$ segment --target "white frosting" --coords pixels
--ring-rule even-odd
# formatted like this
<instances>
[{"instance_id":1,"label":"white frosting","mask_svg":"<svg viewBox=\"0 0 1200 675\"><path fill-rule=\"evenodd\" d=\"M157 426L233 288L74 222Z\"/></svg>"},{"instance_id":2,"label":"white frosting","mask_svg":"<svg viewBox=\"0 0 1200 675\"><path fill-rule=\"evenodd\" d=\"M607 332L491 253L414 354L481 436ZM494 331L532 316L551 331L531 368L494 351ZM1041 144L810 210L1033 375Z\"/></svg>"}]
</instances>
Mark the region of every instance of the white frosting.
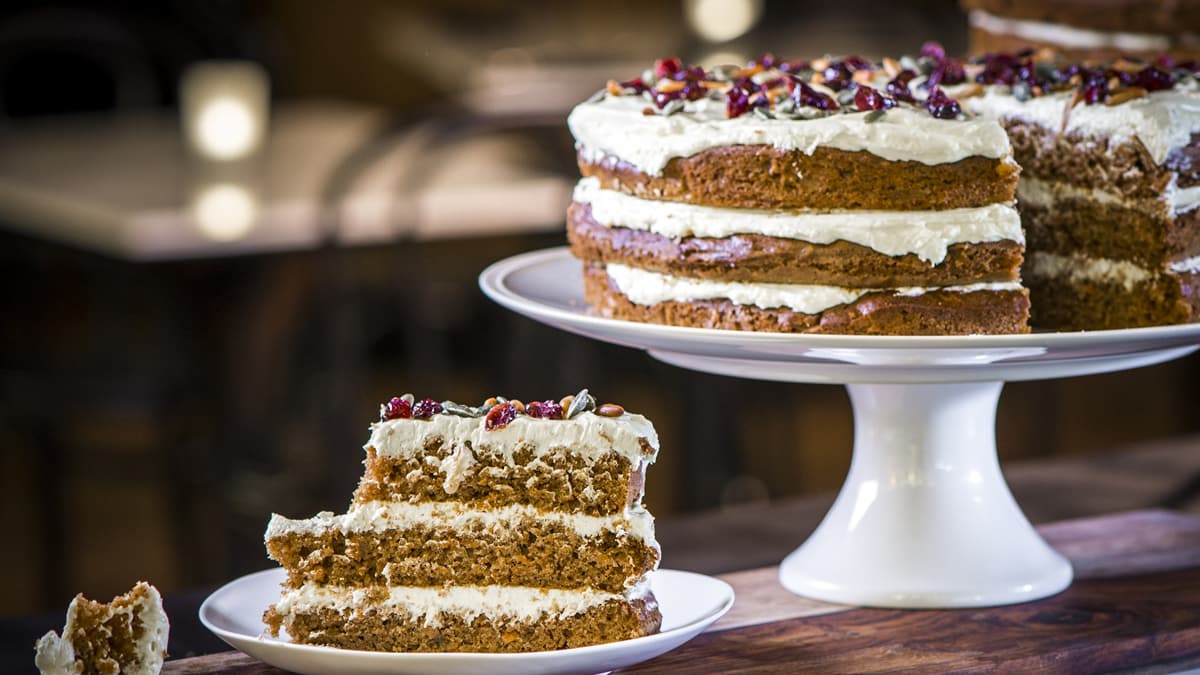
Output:
<instances>
[{"instance_id":1,"label":"white frosting","mask_svg":"<svg viewBox=\"0 0 1200 675\"><path fill-rule=\"evenodd\" d=\"M1061 201L1090 201L1109 206L1117 206L1128 209L1152 214L1161 213L1164 203L1169 216L1173 217L1200 207L1200 186L1185 188L1176 188L1176 176L1172 178L1159 199L1132 199L1098 188L1085 188L1058 181L1048 181L1022 176L1017 188L1017 195L1020 203L1042 208L1050 208Z\"/></svg>"},{"instance_id":2,"label":"white frosting","mask_svg":"<svg viewBox=\"0 0 1200 675\"><path fill-rule=\"evenodd\" d=\"M1082 49L1103 48L1125 51L1167 51L1171 46L1169 37L1161 34L1099 31L1074 27L1063 24L1031 20L999 17L981 10L972 10L967 17L971 26L995 34L1004 34L1035 42L1048 43L1062 47Z\"/></svg>"},{"instance_id":3,"label":"white frosting","mask_svg":"<svg viewBox=\"0 0 1200 675\"><path fill-rule=\"evenodd\" d=\"M426 441L439 437L451 446L451 454L444 459L425 455L426 462L436 462L446 475L444 488L452 494L476 462L474 455L486 446L488 452L502 456L510 465L514 464L513 455L519 447L527 447L537 458L562 449L592 462L607 454L615 452L629 459L636 470L644 463L654 462L659 446L658 437L652 424L643 416L629 412L617 417L603 417L587 411L569 420L549 420L519 415L504 428L485 430L484 419L438 414L429 419L397 419L372 424L369 444L382 457L410 458L423 455ZM643 450L643 440L649 445Z\"/></svg>"},{"instance_id":4,"label":"white frosting","mask_svg":"<svg viewBox=\"0 0 1200 675\"><path fill-rule=\"evenodd\" d=\"M143 628L134 648L135 656L132 661L119 664L123 675L158 675L162 669L166 652L169 630L168 618L163 608L161 596L155 587L140 581L128 595L134 596L135 602L119 609L109 605L105 607L101 616L88 618L88 626L79 626L79 597L75 598L69 606L62 638L51 630L36 642L35 665L43 675L82 675L82 664L75 661L77 651L74 646L74 640L92 641L106 641L111 638L110 629L103 624L119 614L127 614L140 620ZM102 624L92 628L93 621Z\"/></svg>"},{"instance_id":5,"label":"white frosting","mask_svg":"<svg viewBox=\"0 0 1200 675\"><path fill-rule=\"evenodd\" d=\"M620 537L627 536L654 543L654 518L641 507L627 509L619 514L607 516L591 516L579 513L544 512L530 505L509 505L479 510L458 502L422 502L414 503L374 501L354 506L346 515L323 511L312 518L295 520L273 514L265 534L266 540L293 534L320 534L331 531L342 533L373 532L410 528L416 525L433 525L464 531L480 528L492 533L504 533L519 530L530 520L559 524L585 537L611 531Z\"/></svg>"},{"instance_id":6,"label":"white frosting","mask_svg":"<svg viewBox=\"0 0 1200 675\"><path fill-rule=\"evenodd\" d=\"M358 613L383 609L400 614L406 614L430 627L439 626L441 613L456 615L469 623L481 615L490 619L507 618L523 622L534 622L547 615L561 619L565 619L607 602L646 598L650 591L648 580L644 579L621 594L588 589L570 590L507 586L389 587L387 597L377 601L369 597L370 591L366 589L305 584L299 588L285 590L275 608L281 615L327 608Z\"/></svg>"},{"instance_id":7,"label":"white frosting","mask_svg":"<svg viewBox=\"0 0 1200 675\"><path fill-rule=\"evenodd\" d=\"M1153 278L1155 273L1131 262L1099 258L1093 258L1080 254L1065 256L1047 252L1035 251L1028 253L1026 271L1030 277L1055 278L1065 278L1072 282L1082 282L1086 281L1121 285L1127 290L1132 290L1135 285Z\"/></svg>"},{"instance_id":8,"label":"white frosting","mask_svg":"<svg viewBox=\"0 0 1200 675\"><path fill-rule=\"evenodd\" d=\"M983 283L935 288L908 287L891 289L858 289L818 285L728 282L677 277L609 263L606 268L609 275L621 291L635 304L650 305L670 301L692 301L726 299L736 304L751 305L764 309L786 307L805 314L815 314L835 306L849 304L868 293L883 290L896 295L916 296L931 290L961 292L1021 290L1020 282Z\"/></svg>"},{"instance_id":9,"label":"white frosting","mask_svg":"<svg viewBox=\"0 0 1200 675\"><path fill-rule=\"evenodd\" d=\"M1177 175L1173 175L1164 193L1172 214L1178 214L1188 212L1200 206L1200 184L1184 188L1177 187Z\"/></svg>"},{"instance_id":10,"label":"white frosting","mask_svg":"<svg viewBox=\"0 0 1200 675\"><path fill-rule=\"evenodd\" d=\"M1200 93L1176 89L1153 92L1145 96L1115 106L1078 104L1071 109L1065 130L1063 126L1064 111L1074 95L1071 91L1055 93L1020 101L1000 87L988 88L984 95L965 99L963 105L977 114L987 117L1024 120L1055 132L1075 133L1108 140L1109 148L1139 140L1157 164L1161 165L1172 150L1188 145L1193 132L1200 131Z\"/></svg>"},{"instance_id":11,"label":"white frosting","mask_svg":"<svg viewBox=\"0 0 1200 675\"><path fill-rule=\"evenodd\" d=\"M722 238L737 234L758 234L824 244L842 240L862 245L889 256L913 254L932 264L942 263L951 244L963 242L1024 241L1019 216L1014 207L1007 204L994 204L979 208L965 208L936 211L773 210L717 208L674 202L639 199L614 190L603 190L597 178L585 177L576 185L574 201L590 204L593 218L602 224L646 231L668 237L679 238L688 236Z\"/></svg>"},{"instance_id":12,"label":"white frosting","mask_svg":"<svg viewBox=\"0 0 1200 675\"><path fill-rule=\"evenodd\" d=\"M1000 159L1012 155L1008 137L994 121L984 119L940 120L921 110L895 107L875 122L867 123L863 114L836 114L809 120L763 119L751 113L727 120L723 102L706 99L687 103L682 112L672 115L644 115L642 111L653 104L637 96L607 96L600 101L578 104L570 114L567 122L583 155L594 161L606 155L614 156L651 175L660 175L670 158L688 157L711 148L734 145L764 145L811 154L820 146L847 151L866 151L889 161L916 161L930 165L956 162L973 155Z\"/></svg>"},{"instance_id":13,"label":"white frosting","mask_svg":"<svg viewBox=\"0 0 1200 675\"><path fill-rule=\"evenodd\" d=\"M1179 274L1185 273L1196 274L1200 274L1200 256L1198 256L1169 264L1167 269L1169 272Z\"/></svg>"}]
</instances>

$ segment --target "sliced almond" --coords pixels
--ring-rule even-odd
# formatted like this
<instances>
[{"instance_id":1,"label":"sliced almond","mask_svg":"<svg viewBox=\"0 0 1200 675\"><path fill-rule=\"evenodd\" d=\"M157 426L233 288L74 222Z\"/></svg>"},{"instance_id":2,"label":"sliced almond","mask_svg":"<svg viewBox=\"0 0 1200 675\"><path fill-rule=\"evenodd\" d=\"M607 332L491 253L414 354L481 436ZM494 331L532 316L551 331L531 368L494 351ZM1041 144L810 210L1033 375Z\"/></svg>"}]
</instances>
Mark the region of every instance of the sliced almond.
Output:
<instances>
[{"instance_id":1,"label":"sliced almond","mask_svg":"<svg viewBox=\"0 0 1200 675\"><path fill-rule=\"evenodd\" d=\"M868 69L862 69L854 72L852 76L853 81L857 83L857 84L870 85L874 78L874 72Z\"/></svg>"},{"instance_id":2,"label":"sliced almond","mask_svg":"<svg viewBox=\"0 0 1200 675\"><path fill-rule=\"evenodd\" d=\"M656 83L655 88L658 91L664 93L670 93L681 90L686 86L685 82L673 80L661 80Z\"/></svg>"},{"instance_id":3,"label":"sliced almond","mask_svg":"<svg viewBox=\"0 0 1200 675\"><path fill-rule=\"evenodd\" d=\"M1071 100L1064 109L1061 124L1061 131L1064 133L1068 125L1071 110L1083 100L1083 93L1081 89L1076 89Z\"/></svg>"},{"instance_id":4,"label":"sliced almond","mask_svg":"<svg viewBox=\"0 0 1200 675\"><path fill-rule=\"evenodd\" d=\"M734 78L750 77L764 70L761 64L756 64L750 67L743 68L733 71L732 76Z\"/></svg>"},{"instance_id":5,"label":"sliced almond","mask_svg":"<svg viewBox=\"0 0 1200 675\"><path fill-rule=\"evenodd\" d=\"M895 78L902 70L902 69L898 62L889 57L885 57L882 62L884 70L889 78Z\"/></svg>"},{"instance_id":6,"label":"sliced almond","mask_svg":"<svg viewBox=\"0 0 1200 675\"><path fill-rule=\"evenodd\" d=\"M1139 72L1145 68L1144 64L1138 63L1124 58L1120 58L1113 62L1110 67L1119 72L1128 73L1135 73Z\"/></svg>"},{"instance_id":7,"label":"sliced almond","mask_svg":"<svg viewBox=\"0 0 1200 675\"><path fill-rule=\"evenodd\" d=\"M956 92L954 96L955 99L960 100L977 96L982 95L984 91L982 86L977 83L973 83Z\"/></svg>"},{"instance_id":8,"label":"sliced almond","mask_svg":"<svg viewBox=\"0 0 1200 675\"><path fill-rule=\"evenodd\" d=\"M1114 106L1132 100L1146 96L1148 92L1146 89L1138 87L1127 87L1111 94L1105 102L1105 106Z\"/></svg>"},{"instance_id":9,"label":"sliced almond","mask_svg":"<svg viewBox=\"0 0 1200 675\"><path fill-rule=\"evenodd\" d=\"M615 96L620 96L623 92L623 88L618 81L611 79L606 82L606 89L608 93Z\"/></svg>"}]
</instances>

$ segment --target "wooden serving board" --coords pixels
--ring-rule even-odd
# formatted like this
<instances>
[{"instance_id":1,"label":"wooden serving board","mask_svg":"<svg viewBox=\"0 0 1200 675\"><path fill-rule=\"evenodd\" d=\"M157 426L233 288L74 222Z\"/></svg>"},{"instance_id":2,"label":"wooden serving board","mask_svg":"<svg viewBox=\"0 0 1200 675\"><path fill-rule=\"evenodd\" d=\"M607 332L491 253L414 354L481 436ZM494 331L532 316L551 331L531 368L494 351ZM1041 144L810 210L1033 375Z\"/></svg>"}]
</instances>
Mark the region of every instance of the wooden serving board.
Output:
<instances>
[{"instance_id":1,"label":"wooden serving board","mask_svg":"<svg viewBox=\"0 0 1200 675\"><path fill-rule=\"evenodd\" d=\"M762 568L723 576L738 594L734 608L708 631L674 651L624 671L632 673L923 672L962 672L1083 673L1116 671L1163 672L1200 665L1200 517L1155 510L1060 522L1038 528L1048 541L1073 562L1077 579L1066 592L1040 601L1004 607L956 610L886 610L833 605L791 595L778 584L776 568ZM167 662L165 673L229 672L244 675L282 672L240 654L232 652Z\"/></svg>"}]
</instances>

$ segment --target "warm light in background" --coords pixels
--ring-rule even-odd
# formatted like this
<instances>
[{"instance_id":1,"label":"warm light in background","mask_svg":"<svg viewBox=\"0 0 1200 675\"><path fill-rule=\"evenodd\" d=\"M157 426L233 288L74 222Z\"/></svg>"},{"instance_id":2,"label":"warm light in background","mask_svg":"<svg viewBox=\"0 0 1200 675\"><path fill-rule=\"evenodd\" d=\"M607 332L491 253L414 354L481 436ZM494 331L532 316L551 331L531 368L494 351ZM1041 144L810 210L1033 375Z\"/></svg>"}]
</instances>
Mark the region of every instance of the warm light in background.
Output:
<instances>
[{"instance_id":1,"label":"warm light in background","mask_svg":"<svg viewBox=\"0 0 1200 675\"><path fill-rule=\"evenodd\" d=\"M189 67L181 81L182 119L188 144L193 153L207 160L222 161L238 160L252 155L262 144L268 121L269 79L262 66L246 61L222 61L218 62L202 62Z\"/></svg>"},{"instance_id":2,"label":"warm light in background","mask_svg":"<svg viewBox=\"0 0 1200 675\"><path fill-rule=\"evenodd\" d=\"M724 42L735 39L749 31L761 17L763 9L763 0L684 0L684 15L689 25L701 38L711 42Z\"/></svg>"},{"instance_id":3,"label":"warm light in background","mask_svg":"<svg viewBox=\"0 0 1200 675\"><path fill-rule=\"evenodd\" d=\"M204 235L216 241L232 241L242 238L251 230L257 219L259 210L257 199L251 191L241 186L229 183L221 183L208 186L196 193L191 208L193 218L197 226Z\"/></svg>"},{"instance_id":4,"label":"warm light in background","mask_svg":"<svg viewBox=\"0 0 1200 675\"><path fill-rule=\"evenodd\" d=\"M249 154L253 149L257 140L257 124L251 111L244 101L233 98L220 98L210 102L199 111L196 123L196 143L203 153L215 159L235 159Z\"/></svg>"}]
</instances>

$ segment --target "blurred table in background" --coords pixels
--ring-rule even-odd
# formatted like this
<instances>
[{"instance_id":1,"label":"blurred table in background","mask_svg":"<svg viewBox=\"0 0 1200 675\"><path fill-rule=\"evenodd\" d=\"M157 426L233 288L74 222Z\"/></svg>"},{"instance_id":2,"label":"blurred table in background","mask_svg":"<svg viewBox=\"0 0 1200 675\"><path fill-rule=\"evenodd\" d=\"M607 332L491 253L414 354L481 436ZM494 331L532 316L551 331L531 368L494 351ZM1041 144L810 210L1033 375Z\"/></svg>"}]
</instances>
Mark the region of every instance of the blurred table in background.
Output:
<instances>
[{"instance_id":1,"label":"blurred table in background","mask_svg":"<svg viewBox=\"0 0 1200 675\"><path fill-rule=\"evenodd\" d=\"M394 241L544 231L560 228L572 185L565 177L529 165L529 149L510 139L472 133L470 118L463 124L464 134L439 139L436 120L416 120L398 129L381 109L343 102L313 101L276 105L261 156L241 166L233 177L222 176L220 168L191 156L185 147L178 116L168 111L122 112L11 123L0 136L0 221L25 234L129 260L148 261L235 255L310 248L326 243L357 245ZM242 191L230 199L211 201L210 224L196 214L215 185ZM241 233L235 221L248 215L256 215ZM367 160L360 165L347 166L361 156ZM488 119L477 120L486 131Z\"/></svg>"}]
</instances>

